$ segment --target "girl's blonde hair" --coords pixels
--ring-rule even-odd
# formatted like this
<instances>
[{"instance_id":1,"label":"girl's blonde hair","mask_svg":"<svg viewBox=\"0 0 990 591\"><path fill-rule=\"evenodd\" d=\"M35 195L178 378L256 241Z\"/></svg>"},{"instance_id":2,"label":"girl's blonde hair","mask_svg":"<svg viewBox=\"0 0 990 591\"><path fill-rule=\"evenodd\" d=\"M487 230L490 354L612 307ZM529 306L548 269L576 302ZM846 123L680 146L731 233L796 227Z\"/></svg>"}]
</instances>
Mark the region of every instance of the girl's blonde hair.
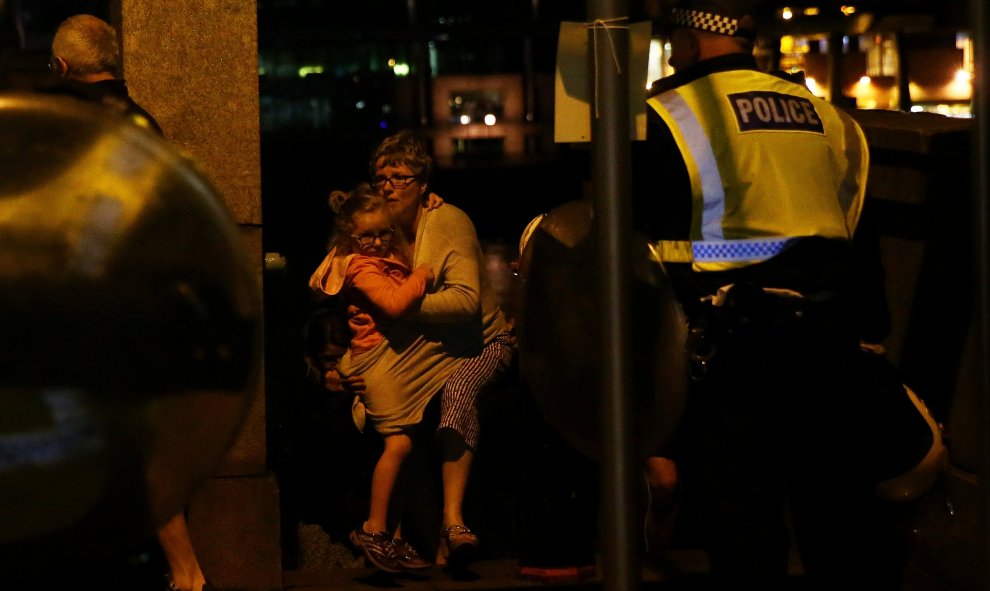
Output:
<instances>
[{"instance_id":1,"label":"girl's blonde hair","mask_svg":"<svg viewBox=\"0 0 990 591\"><path fill-rule=\"evenodd\" d=\"M349 191L337 190L332 191L328 199L329 206L334 213L334 236L332 243L341 251L349 251L350 238L355 226L354 218L357 214L372 213L386 207L386 199L375 192L369 183L361 183Z\"/></svg>"}]
</instances>

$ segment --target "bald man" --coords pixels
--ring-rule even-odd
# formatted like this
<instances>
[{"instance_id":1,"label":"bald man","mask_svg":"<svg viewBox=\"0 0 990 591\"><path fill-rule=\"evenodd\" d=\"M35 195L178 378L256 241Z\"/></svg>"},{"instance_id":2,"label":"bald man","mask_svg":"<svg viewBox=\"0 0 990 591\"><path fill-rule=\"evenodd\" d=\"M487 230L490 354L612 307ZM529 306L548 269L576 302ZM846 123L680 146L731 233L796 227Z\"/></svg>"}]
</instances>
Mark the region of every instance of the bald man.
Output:
<instances>
[{"instance_id":1,"label":"bald man","mask_svg":"<svg viewBox=\"0 0 990 591\"><path fill-rule=\"evenodd\" d=\"M137 124L162 134L161 128L155 119L144 108L131 98L125 82L121 77L121 51L116 30L100 18L85 13L66 18L59 26L52 41L49 66L53 73L68 84L73 86L83 98L99 102L111 110L129 117Z\"/></svg>"}]
</instances>

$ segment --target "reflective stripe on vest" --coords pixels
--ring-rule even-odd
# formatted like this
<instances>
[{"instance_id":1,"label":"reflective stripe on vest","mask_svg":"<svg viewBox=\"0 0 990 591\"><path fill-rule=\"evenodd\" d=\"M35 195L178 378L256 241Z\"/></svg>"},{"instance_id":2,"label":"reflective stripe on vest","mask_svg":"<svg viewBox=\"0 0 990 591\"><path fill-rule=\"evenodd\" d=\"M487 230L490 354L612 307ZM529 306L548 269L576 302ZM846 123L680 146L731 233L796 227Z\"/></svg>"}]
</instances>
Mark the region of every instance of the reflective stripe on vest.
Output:
<instances>
[{"instance_id":1,"label":"reflective stripe on vest","mask_svg":"<svg viewBox=\"0 0 990 591\"><path fill-rule=\"evenodd\" d=\"M781 238L748 239L713 241L671 241L663 240L650 243L649 247L654 257L661 262L672 262L685 263L689 262L710 263L757 262L772 258L801 238L798 237Z\"/></svg>"},{"instance_id":2,"label":"reflective stripe on vest","mask_svg":"<svg viewBox=\"0 0 990 591\"><path fill-rule=\"evenodd\" d=\"M697 171L697 184L692 177L692 186L700 185L703 205L701 227L703 240L723 240L722 225L725 197L716 159L710 142L695 114L681 96L673 91L660 95L658 99L678 124L678 128L695 166L689 168Z\"/></svg>"}]
</instances>

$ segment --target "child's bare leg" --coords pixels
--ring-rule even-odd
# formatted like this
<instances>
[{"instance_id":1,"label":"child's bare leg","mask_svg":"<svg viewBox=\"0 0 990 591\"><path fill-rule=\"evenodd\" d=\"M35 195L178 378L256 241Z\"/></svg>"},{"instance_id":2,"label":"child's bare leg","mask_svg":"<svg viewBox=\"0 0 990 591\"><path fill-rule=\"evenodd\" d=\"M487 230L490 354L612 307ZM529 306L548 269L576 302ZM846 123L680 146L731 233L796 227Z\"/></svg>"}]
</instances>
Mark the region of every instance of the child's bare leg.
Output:
<instances>
[{"instance_id":1,"label":"child's bare leg","mask_svg":"<svg viewBox=\"0 0 990 591\"><path fill-rule=\"evenodd\" d=\"M390 502L403 462L412 449L411 437L402 433L386 436L384 440L384 449L374 469L371 483L369 516L364 526L365 531L371 533L386 531L388 526L388 513Z\"/></svg>"}]
</instances>

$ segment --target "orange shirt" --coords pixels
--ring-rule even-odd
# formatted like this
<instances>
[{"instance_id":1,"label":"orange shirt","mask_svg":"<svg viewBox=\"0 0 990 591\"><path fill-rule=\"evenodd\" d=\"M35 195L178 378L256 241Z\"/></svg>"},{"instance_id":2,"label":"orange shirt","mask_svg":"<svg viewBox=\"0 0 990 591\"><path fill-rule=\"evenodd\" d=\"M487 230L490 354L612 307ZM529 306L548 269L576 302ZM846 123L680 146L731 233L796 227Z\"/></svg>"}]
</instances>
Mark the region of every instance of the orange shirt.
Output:
<instances>
[{"instance_id":1,"label":"orange shirt","mask_svg":"<svg viewBox=\"0 0 990 591\"><path fill-rule=\"evenodd\" d=\"M352 335L350 346L354 355L369 350L384 339L379 328L391 320L402 315L414 305L421 301L426 291L425 271L410 272L408 267L395 259L354 255L347 266L344 284L348 305L348 321Z\"/></svg>"}]
</instances>

